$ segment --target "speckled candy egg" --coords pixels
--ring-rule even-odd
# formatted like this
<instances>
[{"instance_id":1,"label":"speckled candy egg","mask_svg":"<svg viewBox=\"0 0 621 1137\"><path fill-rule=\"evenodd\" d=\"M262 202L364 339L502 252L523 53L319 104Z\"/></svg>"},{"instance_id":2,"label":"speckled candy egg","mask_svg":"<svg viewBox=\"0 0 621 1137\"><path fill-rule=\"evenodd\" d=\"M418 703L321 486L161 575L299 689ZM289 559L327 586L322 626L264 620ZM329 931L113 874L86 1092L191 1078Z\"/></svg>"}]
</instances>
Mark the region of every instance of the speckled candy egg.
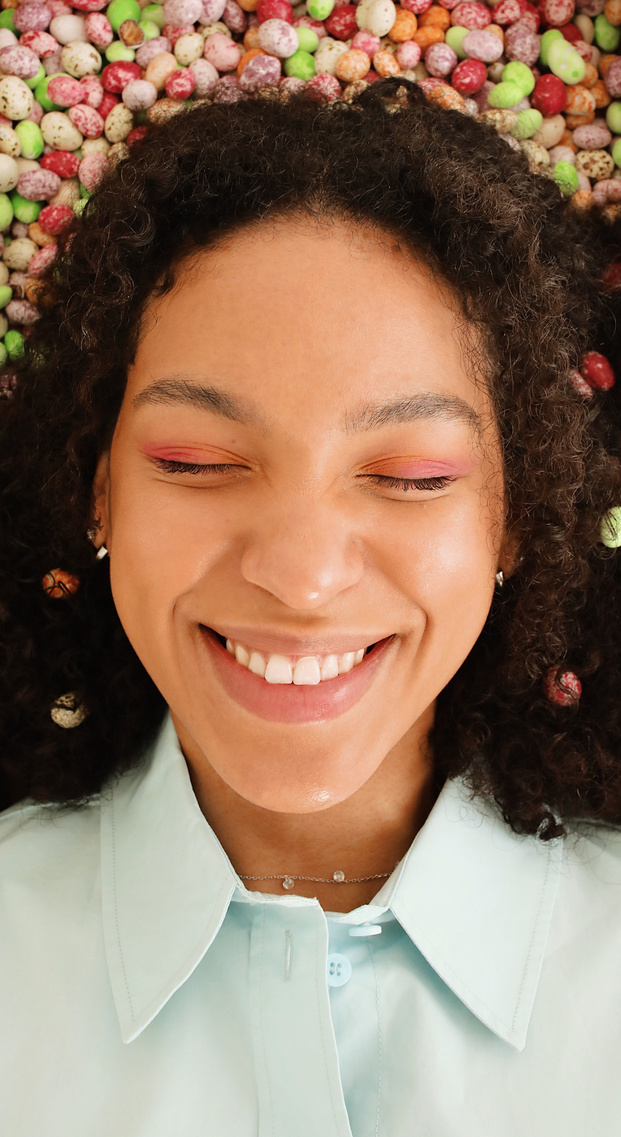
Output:
<instances>
[{"instance_id":1,"label":"speckled candy egg","mask_svg":"<svg viewBox=\"0 0 621 1137\"><path fill-rule=\"evenodd\" d=\"M85 17L80 15L62 13L63 14L54 17L51 22L49 28L50 33L54 36L61 45L66 45L79 42L87 43L87 35L85 27Z\"/></svg>"},{"instance_id":2,"label":"speckled candy egg","mask_svg":"<svg viewBox=\"0 0 621 1137\"><path fill-rule=\"evenodd\" d=\"M59 75L51 78L48 83L47 89L47 93L50 100L59 106L65 108L75 105L83 101L83 89L78 80L68 75Z\"/></svg>"},{"instance_id":3,"label":"speckled candy egg","mask_svg":"<svg viewBox=\"0 0 621 1137\"><path fill-rule=\"evenodd\" d=\"M464 96L472 95L481 90L487 79L487 70L484 64L479 60L472 58L464 60L457 64L452 74L451 81L456 90Z\"/></svg>"},{"instance_id":4,"label":"speckled candy egg","mask_svg":"<svg viewBox=\"0 0 621 1137\"><path fill-rule=\"evenodd\" d=\"M464 36L461 46L463 51L470 57L487 64L493 63L503 55L503 43L496 34L487 30L471 30Z\"/></svg>"},{"instance_id":5,"label":"speckled candy egg","mask_svg":"<svg viewBox=\"0 0 621 1137\"><path fill-rule=\"evenodd\" d=\"M42 586L44 591L48 597L56 599L64 598L73 595L78 589L80 585L80 579L63 569L54 569L44 575L42 582Z\"/></svg>"},{"instance_id":6,"label":"speckled candy egg","mask_svg":"<svg viewBox=\"0 0 621 1137\"><path fill-rule=\"evenodd\" d=\"M165 37L159 36L147 41L136 50L135 61L141 68L146 69L151 60L161 53L171 53L172 44L169 39Z\"/></svg>"},{"instance_id":7,"label":"speckled candy egg","mask_svg":"<svg viewBox=\"0 0 621 1137\"><path fill-rule=\"evenodd\" d=\"M535 86L530 98L532 106L539 110L546 117L550 117L560 113L565 108L567 89L561 79L551 74L540 75L536 80Z\"/></svg>"},{"instance_id":8,"label":"speckled candy egg","mask_svg":"<svg viewBox=\"0 0 621 1137\"><path fill-rule=\"evenodd\" d=\"M341 55L337 63L334 75L345 82L351 83L364 77L371 67L371 60L368 54L361 50L352 48Z\"/></svg>"},{"instance_id":9,"label":"speckled candy egg","mask_svg":"<svg viewBox=\"0 0 621 1137\"><path fill-rule=\"evenodd\" d=\"M485 29L492 21L492 15L489 8L485 5L477 2L477 0L461 0L453 9L451 13L451 25L466 27L472 30L477 29Z\"/></svg>"},{"instance_id":10,"label":"speckled candy egg","mask_svg":"<svg viewBox=\"0 0 621 1137\"><path fill-rule=\"evenodd\" d=\"M32 257L37 251L38 247L33 241L28 238L17 238L4 248L2 255L4 262L9 269L20 272L25 272Z\"/></svg>"},{"instance_id":11,"label":"speckled candy egg","mask_svg":"<svg viewBox=\"0 0 621 1137\"><path fill-rule=\"evenodd\" d=\"M543 680L543 689L548 700L555 704L566 707L573 705L579 700L582 692L582 687L579 679L572 671L555 668L550 668L546 673Z\"/></svg>"},{"instance_id":12,"label":"speckled candy egg","mask_svg":"<svg viewBox=\"0 0 621 1137\"><path fill-rule=\"evenodd\" d=\"M245 91L252 91L262 86L273 86L277 84L281 76L281 67L280 60L273 56L263 55L257 55L251 59L244 69L239 79L240 87Z\"/></svg>"},{"instance_id":13,"label":"speckled candy egg","mask_svg":"<svg viewBox=\"0 0 621 1137\"><path fill-rule=\"evenodd\" d=\"M190 64L190 69L194 75L195 83L195 93L198 97L202 97L212 91L218 79L218 73L215 67L207 60L203 58L197 60Z\"/></svg>"},{"instance_id":14,"label":"speckled candy egg","mask_svg":"<svg viewBox=\"0 0 621 1137\"><path fill-rule=\"evenodd\" d=\"M6 74L16 75L25 80L32 79L40 70L40 60L34 51L25 46L18 45L0 48L0 70Z\"/></svg>"},{"instance_id":15,"label":"speckled candy egg","mask_svg":"<svg viewBox=\"0 0 621 1137\"><path fill-rule=\"evenodd\" d=\"M99 109L104 95L104 90L99 77L94 75L83 76L79 81L79 83L82 93L82 97L80 101L85 103L95 109Z\"/></svg>"},{"instance_id":16,"label":"speckled candy egg","mask_svg":"<svg viewBox=\"0 0 621 1137\"><path fill-rule=\"evenodd\" d=\"M92 191L99 182L108 164L108 160L105 154L99 153L92 153L84 157L80 163L78 176L80 181L88 191Z\"/></svg>"},{"instance_id":17,"label":"speckled candy egg","mask_svg":"<svg viewBox=\"0 0 621 1137\"><path fill-rule=\"evenodd\" d=\"M4 153L0 153L0 192L5 194L16 187L19 179L19 168L14 158Z\"/></svg>"},{"instance_id":18,"label":"speckled candy egg","mask_svg":"<svg viewBox=\"0 0 621 1137\"><path fill-rule=\"evenodd\" d=\"M21 142L18 135L12 127L2 124L0 127L0 152L8 155L14 158L18 157L21 153Z\"/></svg>"},{"instance_id":19,"label":"speckled candy egg","mask_svg":"<svg viewBox=\"0 0 621 1137\"><path fill-rule=\"evenodd\" d=\"M357 31L351 42L351 49L363 51L371 58L381 47L381 39L366 29ZM420 47L419 49L419 59L420 57Z\"/></svg>"},{"instance_id":20,"label":"speckled candy egg","mask_svg":"<svg viewBox=\"0 0 621 1137\"><path fill-rule=\"evenodd\" d=\"M195 82L193 74L188 68L179 68L166 79L165 90L168 97L179 100L183 100L190 97L194 90Z\"/></svg>"},{"instance_id":21,"label":"speckled candy egg","mask_svg":"<svg viewBox=\"0 0 621 1137\"><path fill-rule=\"evenodd\" d=\"M596 149L592 150L583 150L578 153L575 160L576 168L584 173L589 179L597 181L604 179L610 178L614 170L614 162L610 153L605 150Z\"/></svg>"},{"instance_id":22,"label":"speckled candy egg","mask_svg":"<svg viewBox=\"0 0 621 1137\"><path fill-rule=\"evenodd\" d=\"M52 18L52 10L44 3L28 2L20 4L13 12L13 22L16 29L21 32L36 32L45 31L48 27Z\"/></svg>"},{"instance_id":23,"label":"speckled candy egg","mask_svg":"<svg viewBox=\"0 0 621 1137\"><path fill-rule=\"evenodd\" d=\"M50 204L42 209L39 215L38 221L41 227L45 232L54 236L58 236L66 226L72 222L75 215L70 207L65 205L54 205Z\"/></svg>"},{"instance_id":24,"label":"speckled candy egg","mask_svg":"<svg viewBox=\"0 0 621 1137\"><path fill-rule=\"evenodd\" d=\"M103 13L98 12L91 13L86 17L85 26L86 33L90 42L98 49L104 50L114 41L114 32L108 19Z\"/></svg>"},{"instance_id":25,"label":"speckled candy egg","mask_svg":"<svg viewBox=\"0 0 621 1137\"><path fill-rule=\"evenodd\" d=\"M396 54L396 58L401 68L405 70L414 68L420 62L422 53L420 45L413 40L409 40L399 45Z\"/></svg>"},{"instance_id":26,"label":"speckled candy egg","mask_svg":"<svg viewBox=\"0 0 621 1137\"><path fill-rule=\"evenodd\" d=\"M199 14L198 23L204 26L208 26L220 21L226 6L226 0L203 0L201 13Z\"/></svg>"},{"instance_id":27,"label":"speckled candy egg","mask_svg":"<svg viewBox=\"0 0 621 1137\"><path fill-rule=\"evenodd\" d=\"M202 12L203 5L202 0L165 0L163 7L163 12L166 23L175 27L179 27L196 24Z\"/></svg>"},{"instance_id":28,"label":"speckled candy egg","mask_svg":"<svg viewBox=\"0 0 621 1137\"><path fill-rule=\"evenodd\" d=\"M203 37L198 33L192 33L181 36L175 43L173 52L179 64L183 67L189 67L191 63L203 56L204 44Z\"/></svg>"},{"instance_id":29,"label":"speckled candy egg","mask_svg":"<svg viewBox=\"0 0 621 1137\"><path fill-rule=\"evenodd\" d=\"M78 79L85 75L98 73L102 66L102 57L92 44L73 41L63 47L61 55L62 65L69 74Z\"/></svg>"},{"instance_id":30,"label":"speckled candy egg","mask_svg":"<svg viewBox=\"0 0 621 1137\"><path fill-rule=\"evenodd\" d=\"M104 128L105 136L110 143L114 143L124 141L134 125L133 114L129 108L122 102L118 102L110 111L105 120Z\"/></svg>"},{"instance_id":31,"label":"speckled candy egg","mask_svg":"<svg viewBox=\"0 0 621 1137\"><path fill-rule=\"evenodd\" d=\"M276 18L272 18L262 23L258 28L258 35L260 46L266 51L282 59L288 58L299 49L299 41L296 29L286 21Z\"/></svg>"},{"instance_id":32,"label":"speckled candy egg","mask_svg":"<svg viewBox=\"0 0 621 1137\"><path fill-rule=\"evenodd\" d=\"M331 37L345 41L350 41L357 31L356 8L354 4L344 3L334 7L333 12L325 19L325 26L328 33Z\"/></svg>"},{"instance_id":33,"label":"speckled candy egg","mask_svg":"<svg viewBox=\"0 0 621 1137\"><path fill-rule=\"evenodd\" d=\"M540 38L525 21L520 20L506 30L504 39L505 53L510 61L518 61L532 67L538 61L540 50Z\"/></svg>"},{"instance_id":34,"label":"speckled candy egg","mask_svg":"<svg viewBox=\"0 0 621 1137\"><path fill-rule=\"evenodd\" d=\"M27 299L13 299L6 305L5 312L12 324L21 326L30 325L40 318L41 313L38 308Z\"/></svg>"},{"instance_id":35,"label":"speckled candy egg","mask_svg":"<svg viewBox=\"0 0 621 1137\"><path fill-rule=\"evenodd\" d=\"M100 76L102 84L105 90L114 94L120 94L130 80L141 78L142 71L140 67L137 63L128 61L120 61L108 65L104 68Z\"/></svg>"},{"instance_id":36,"label":"speckled candy egg","mask_svg":"<svg viewBox=\"0 0 621 1137\"><path fill-rule=\"evenodd\" d=\"M59 47L58 41L51 35L47 32L33 32L29 31L23 33L20 37L20 45L26 46L33 50L42 61L55 52ZM33 7L40 8L44 6L36 2Z\"/></svg>"},{"instance_id":37,"label":"speckled candy egg","mask_svg":"<svg viewBox=\"0 0 621 1137\"><path fill-rule=\"evenodd\" d=\"M61 180L57 174L50 170L40 168L28 170L20 174L17 186L18 193L27 200L33 201L50 200L60 190Z\"/></svg>"},{"instance_id":38,"label":"speckled candy egg","mask_svg":"<svg viewBox=\"0 0 621 1137\"><path fill-rule=\"evenodd\" d=\"M136 112L147 109L155 103L158 93L157 89L154 84L148 81L140 79L133 79L124 88L122 94L122 100L129 109Z\"/></svg>"},{"instance_id":39,"label":"speckled candy egg","mask_svg":"<svg viewBox=\"0 0 621 1137\"><path fill-rule=\"evenodd\" d=\"M0 112L13 121L26 119L32 111L35 99L33 93L23 80L16 76L7 76L0 79Z\"/></svg>"},{"instance_id":40,"label":"speckled candy egg","mask_svg":"<svg viewBox=\"0 0 621 1137\"><path fill-rule=\"evenodd\" d=\"M102 135L104 128L104 121L99 112L85 104L78 104L69 109L68 116L72 122L82 134L85 139L93 139Z\"/></svg>"},{"instance_id":41,"label":"speckled candy egg","mask_svg":"<svg viewBox=\"0 0 621 1137\"><path fill-rule=\"evenodd\" d=\"M453 49L446 43L437 43L429 46L425 52L424 57L425 66L430 76L435 77L443 78L451 74L457 65L458 59L457 55Z\"/></svg>"},{"instance_id":42,"label":"speckled candy egg","mask_svg":"<svg viewBox=\"0 0 621 1137\"><path fill-rule=\"evenodd\" d=\"M597 119L592 123L576 127L573 133L573 140L577 147L582 150L593 150L606 148L612 142L612 135L605 122L601 119Z\"/></svg>"},{"instance_id":43,"label":"speckled candy egg","mask_svg":"<svg viewBox=\"0 0 621 1137\"><path fill-rule=\"evenodd\" d=\"M574 14L575 8L574 0L541 0L539 7L539 12L550 27L561 27L569 23Z\"/></svg>"},{"instance_id":44,"label":"speckled candy egg","mask_svg":"<svg viewBox=\"0 0 621 1137\"><path fill-rule=\"evenodd\" d=\"M0 28L0 48L8 46L15 46L18 44L18 40L15 34L8 28Z\"/></svg>"},{"instance_id":45,"label":"speckled candy egg","mask_svg":"<svg viewBox=\"0 0 621 1137\"><path fill-rule=\"evenodd\" d=\"M607 358L601 353L594 351L588 351L581 359L580 371L584 378L593 388L601 390L608 390L612 388L615 382L614 372Z\"/></svg>"},{"instance_id":46,"label":"speckled candy egg","mask_svg":"<svg viewBox=\"0 0 621 1137\"><path fill-rule=\"evenodd\" d=\"M365 25L367 30L380 37L387 36L395 22L397 9L392 0L373 0L367 11Z\"/></svg>"},{"instance_id":47,"label":"speckled candy egg","mask_svg":"<svg viewBox=\"0 0 621 1137\"><path fill-rule=\"evenodd\" d=\"M71 121L66 114L60 111L53 111L44 115L41 121L41 131L45 142L54 149L59 150L73 151L79 148L83 140L82 134Z\"/></svg>"},{"instance_id":48,"label":"speckled candy egg","mask_svg":"<svg viewBox=\"0 0 621 1137\"><path fill-rule=\"evenodd\" d=\"M348 49L346 44L341 41L334 40L330 38L326 38L321 41L319 46L314 55L316 71L317 74L324 73L333 77L335 76L336 65L341 57Z\"/></svg>"},{"instance_id":49,"label":"speckled candy egg","mask_svg":"<svg viewBox=\"0 0 621 1137\"><path fill-rule=\"evenodd\" d=\"M236 69L242 56L242 48L235 41L221 33L216 33L206 38L203 51L204 57L220 72L226 72Z\"/></svg>"},{"instance_id":50,"label":"speckled candy egg","mask_svg":"<svg viewBox=\"0 0 621 1137\"><path fill-rule=\"evenodd\" d=\"M79 158L75 153L61 150L57 151L51 151L40 158L40 164L43 168L52 170L56 173L63 179L67 179L73 177L77 172L79 162Z\"/></svg>"}]
</instances>

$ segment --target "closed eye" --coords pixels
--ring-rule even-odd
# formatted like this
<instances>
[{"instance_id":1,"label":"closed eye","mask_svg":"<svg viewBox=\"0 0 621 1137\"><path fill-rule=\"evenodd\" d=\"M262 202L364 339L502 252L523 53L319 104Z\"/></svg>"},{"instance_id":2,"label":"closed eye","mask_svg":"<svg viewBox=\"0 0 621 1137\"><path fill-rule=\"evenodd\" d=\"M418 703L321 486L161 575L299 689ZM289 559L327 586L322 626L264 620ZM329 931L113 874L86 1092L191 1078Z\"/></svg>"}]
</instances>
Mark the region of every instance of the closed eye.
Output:
<instances>
[{"instance_id":1,"label":"closed eye","mask_svg":"<svg viewBox=\"0 0 621 1137\"><path fill-rule=\"evenodd\" d=\"M378 485L382 485L388 488L400 489L407 493L411 490L416 490L420 492L428 492L437 491L445 488L455 479L448 475L429 478L414 479L410 478L402 478L386 475L375 474L362 476ZM154 458L154 463L164 472L174 474L188 474L193 475L225 473L245 468L234 464L196 464L166 459Z\"/></svg>"}]
</instances>

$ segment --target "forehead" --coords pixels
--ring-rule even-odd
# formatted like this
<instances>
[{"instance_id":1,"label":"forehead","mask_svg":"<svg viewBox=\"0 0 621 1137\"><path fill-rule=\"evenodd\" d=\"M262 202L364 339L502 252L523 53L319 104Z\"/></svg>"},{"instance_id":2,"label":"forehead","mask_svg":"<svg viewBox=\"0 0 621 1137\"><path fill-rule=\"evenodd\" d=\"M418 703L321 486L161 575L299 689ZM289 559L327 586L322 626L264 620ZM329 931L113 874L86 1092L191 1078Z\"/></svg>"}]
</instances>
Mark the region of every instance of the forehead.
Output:
<instances>
[{"instance_id":1,"label":"forehead","mask_svg":"<svg viewBox=\"0 0 621 1137\"><path fill-rule=\"evenodd\" d=\"M128 396L134 406L140 405L139 395L156 380L182 375L186 381L206 382L244 400L257 413L255 422L265 431L276 425L327 431L353 429L364 407L382 400L435 394L469 403L481 417L488 408L487 395L475 376L468 344L475 340L460 318L457 300L446 286L392 236L340 221L318 224L300 219L266 223L236 232L214 249L200 252L181 265L174 288L164 296L152 299L145 312L135 360L128 374Z\"/></svg>"}]
</instances>

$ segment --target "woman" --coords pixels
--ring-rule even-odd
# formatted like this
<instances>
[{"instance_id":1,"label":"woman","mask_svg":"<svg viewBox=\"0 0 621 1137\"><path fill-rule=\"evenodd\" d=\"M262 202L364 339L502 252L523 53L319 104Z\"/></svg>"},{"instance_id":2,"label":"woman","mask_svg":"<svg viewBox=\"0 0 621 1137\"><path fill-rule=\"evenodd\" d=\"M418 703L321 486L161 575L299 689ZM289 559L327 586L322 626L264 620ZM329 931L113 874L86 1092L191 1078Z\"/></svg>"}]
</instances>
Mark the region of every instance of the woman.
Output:
<instances>
[{"instance_id":1,"label":"woman","mask_svg":"<svg viewBox=\"0 0 621 1137\"><path fill-rule=\"evenodd\" d=\"M169 1137L501 1136L616 1132L621 1112L616 1050L621 1041L621 821L619 583L614 507L621 501L619 388L595 392L576 372L590 350L619 363L614 333L618 295L601 284L620 236L593 218L577 220L555 184L534 172L490 127L428 103L411 82L389 79L347 103L320 105L302 96L196 107L153 129L100 186L65 244L4 416L2 455L3 811L0 822L3 1131L13 1137Z\"/></svg>"}]
</instances>

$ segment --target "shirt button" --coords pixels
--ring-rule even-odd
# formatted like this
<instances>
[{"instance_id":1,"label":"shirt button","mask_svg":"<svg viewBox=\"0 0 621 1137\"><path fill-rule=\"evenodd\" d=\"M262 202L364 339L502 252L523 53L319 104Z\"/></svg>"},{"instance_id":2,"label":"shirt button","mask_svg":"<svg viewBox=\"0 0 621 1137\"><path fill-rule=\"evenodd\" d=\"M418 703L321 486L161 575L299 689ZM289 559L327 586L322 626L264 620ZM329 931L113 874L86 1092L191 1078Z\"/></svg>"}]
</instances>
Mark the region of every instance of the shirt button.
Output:
<instances>
[{"instance_id":1,"label":"shirt button","mask_svg":"<svg viewBox=\"0 0 621 1137\"><path fill-rule=\"evenodd\" d=\"M347 958L341 954L337 953L328 954L327 963L328 967L327 974L328 985L334 987L338 987L347 983L351 976L352 972L352 968L351 964Z\"/></svg>"},{"instance_id":2,"label":"shirt button","mask_svg":"<svg viewBox=\"0 0 621 1137\"><path fill-rule=\"evenodd\" d=\"M368 924L364 925L353 925L349 930L349 935L352 937L361 937L374 936L382 933L382 927L378 924Z\"/></svg>"}]
</instances>

